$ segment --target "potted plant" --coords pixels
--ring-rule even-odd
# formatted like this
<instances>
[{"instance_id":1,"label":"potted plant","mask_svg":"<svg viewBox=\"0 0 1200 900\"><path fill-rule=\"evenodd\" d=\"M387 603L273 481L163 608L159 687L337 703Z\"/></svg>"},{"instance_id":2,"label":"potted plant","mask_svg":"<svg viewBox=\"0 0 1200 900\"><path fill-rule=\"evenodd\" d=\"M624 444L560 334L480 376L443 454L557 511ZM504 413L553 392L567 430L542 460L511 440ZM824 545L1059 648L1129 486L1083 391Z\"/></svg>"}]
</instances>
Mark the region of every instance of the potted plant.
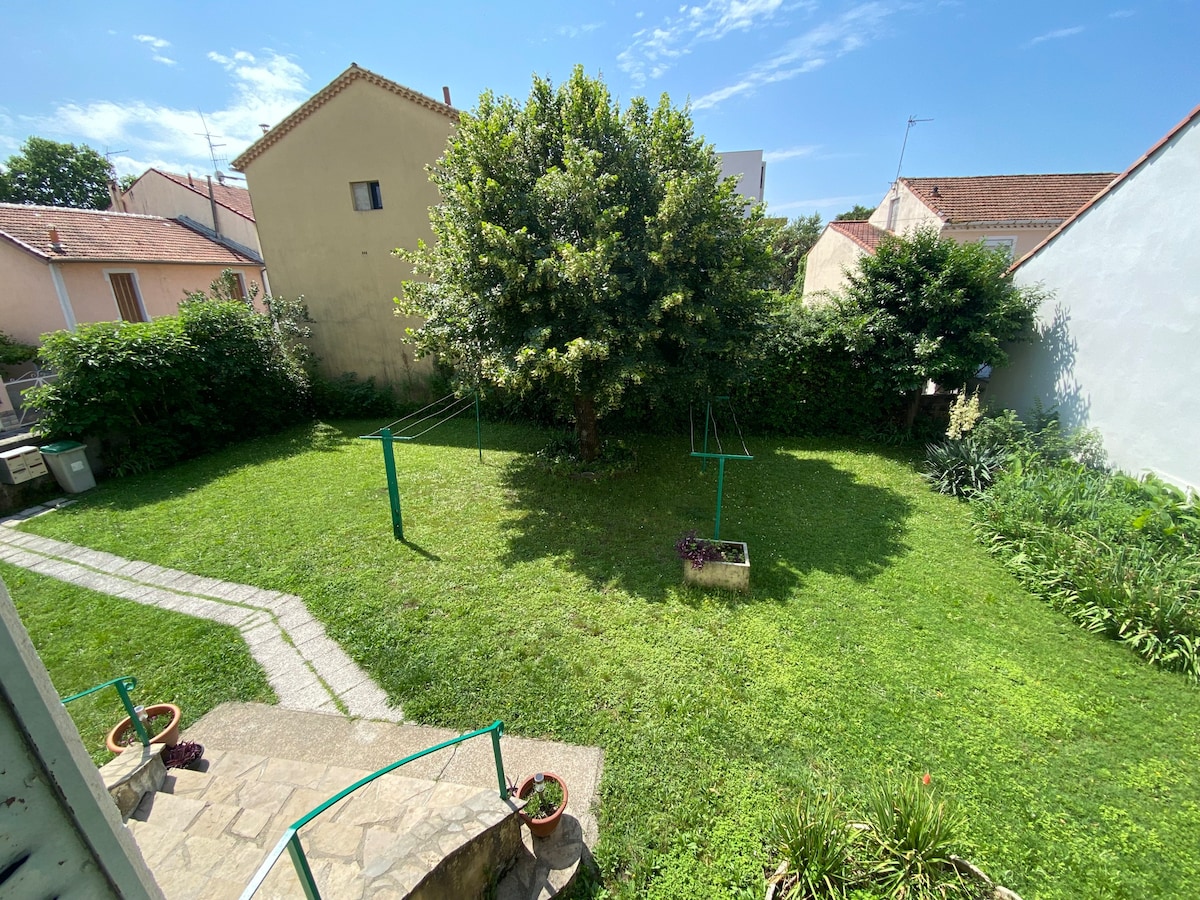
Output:
<instances>
[{"instance_id":1,"label":"potted plant","mask_svg":"<svg viewBox=\"0 0 1200 900\"><path fill-rule=\"evenodd\" d=\"M561 778L550 772L544 772L530 776L521 781L517 789L517 799L527 801L519 814L523 822L529 827L532 834L537 837L548 837L556 830L568 801L568 788Z\"/></svg>"},{"instance_id":2,"label":"potted plant","mask_svg":"<svg viewBox=\"0 0 1200 900\"><path fill-rule=\"evenodd\" d=\"M700 538L694 530L683 535L676 543L676 551L683 564L684 583L701 586L721 588L745 592L749 590L750 563L747 543L741 542L725 541Z\"/></svg>"},{"instance_id":3,"label":"potted plant","mask_svg":"<svg viewBox=\"0 0 1200 900\"><path fill-rule=\"evenodd\" d=\"M165 703L135 708L152 743L160 743L169 748L175 746L179 741L181 714L180 708L173 704ZM106 736L106 748L113 753L120 753L129 747L139 743L136 730L133 726L131 718L127 716L116 725Z\"/></svg>"}]
</instances>

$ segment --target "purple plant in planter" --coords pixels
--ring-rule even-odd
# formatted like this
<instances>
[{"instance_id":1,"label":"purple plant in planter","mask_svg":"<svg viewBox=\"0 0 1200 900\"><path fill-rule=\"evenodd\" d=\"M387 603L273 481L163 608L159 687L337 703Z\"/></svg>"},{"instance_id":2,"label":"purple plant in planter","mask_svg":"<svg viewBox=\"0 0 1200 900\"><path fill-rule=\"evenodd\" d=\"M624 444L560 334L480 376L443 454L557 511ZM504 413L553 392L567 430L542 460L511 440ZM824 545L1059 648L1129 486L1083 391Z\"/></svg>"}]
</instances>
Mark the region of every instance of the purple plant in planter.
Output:
<instances>
[{"instance_id":1,"label":"purple plant in planter","mask_svg":"<svg viewBox=\"0 0 1200 900\"><path fill-rule=\"evenodd\" d=\"M719 542L698 537L697 532L692 530L682 536L676 543L675 548L680 559L690 560L693 568L701 570L707 561L725 561L725 555L722 550Z\"/></svg>"}]
</instances>

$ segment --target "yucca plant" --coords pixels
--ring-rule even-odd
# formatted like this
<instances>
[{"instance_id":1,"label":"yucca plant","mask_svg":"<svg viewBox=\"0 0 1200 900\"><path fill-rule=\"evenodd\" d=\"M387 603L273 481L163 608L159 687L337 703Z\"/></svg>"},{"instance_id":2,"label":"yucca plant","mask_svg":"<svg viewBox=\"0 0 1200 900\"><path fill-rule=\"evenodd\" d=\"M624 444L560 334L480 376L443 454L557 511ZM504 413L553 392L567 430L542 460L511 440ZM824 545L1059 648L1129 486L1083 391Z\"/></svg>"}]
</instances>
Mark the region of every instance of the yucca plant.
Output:
<instances>
[{"instance_id":1,"label":"yucca plant","mask_svg":"<svg viewBox=\"0 0 1200 900\"><path fill-rule=\"evenodd\" d=\"M856 866L854 851L860 832L849 824L840 810L836 795L829 793L803 793L794 807L787 807L775 813L769 832L771 843L787 864L787 871L777 878L782 887L781 897L790 900L841 897L860 880L861 874Z\"/></svg>"},{"instance_id":2,"label":"yucca plant","mask_svg":"<svg viewBox=\"0 0 1200 900\"><path fill-rule=\"evenodd\" d=\"M898 899L966 896L967 888L952 862L951 852L960 821L943 801L936 799L927 774L922 781L913 780L894 785L879 783L874 786L868 798L868 815L872 837L878 846L879 860L872 875L889 897Z\"/></svg>"},{"instance_id":3,"label":"yucca plant","mask_svg":"<svg viewBox=\"0 0 1200 900\"><path fill-rule=\"evenodd\" d=\"M1008 457L1007 451L1001 448L982 444L969 436L960 440L950 440L927 446L925 479L941 493L962 497L968 497L982 492L991 486Z\"/></svg>"}]
</instances>

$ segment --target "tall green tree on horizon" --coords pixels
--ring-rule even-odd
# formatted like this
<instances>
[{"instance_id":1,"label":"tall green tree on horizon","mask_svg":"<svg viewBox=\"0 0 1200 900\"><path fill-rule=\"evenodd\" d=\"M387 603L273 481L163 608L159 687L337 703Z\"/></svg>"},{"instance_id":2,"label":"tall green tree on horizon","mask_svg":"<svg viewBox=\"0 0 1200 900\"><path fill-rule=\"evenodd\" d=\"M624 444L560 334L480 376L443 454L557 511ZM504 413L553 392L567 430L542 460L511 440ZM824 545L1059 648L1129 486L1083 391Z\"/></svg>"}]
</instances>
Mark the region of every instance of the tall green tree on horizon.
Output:
<instances>
[{"instance_id":1,"label":"tall green tree on horizon","mask_svg":"<svg viewBox=\"0 0 1200 900\"><path fill-rule=\"evenodd\" d=\"M485 91L474 110L464 114L431 176L442 197L430 214L436 241L413 252L400 252L427 281L406 281L401 310L425 317L425 324L410 333L419 355L434 353L453 365L467 384L488 384L549 397L575 424L583 459L592 460L600 453L598 421L636 395L642 403L679 402L725 390L760 328L770 261L766 230L759 209L747 215L732 179L722 180L714 149L695 134L689 110L673 108L665 93L653 110L644 98L634 98L623 112L602 81L578 68L558 87L536 76L525 104Z\"/></svg>"},{"instance_id":2,"label":"tall green tree on horizon","mask_svg":"<svg viewBox=\"0 0 1200 900\"><path fill-rule=\"evenodd\" d=\"M108 160L91 147L67 143L31 136L22 145L19 152L6 160L0 173L0 202L105 210L110 204L109 185L115 174Z\"/></svg>"}]
</instances>

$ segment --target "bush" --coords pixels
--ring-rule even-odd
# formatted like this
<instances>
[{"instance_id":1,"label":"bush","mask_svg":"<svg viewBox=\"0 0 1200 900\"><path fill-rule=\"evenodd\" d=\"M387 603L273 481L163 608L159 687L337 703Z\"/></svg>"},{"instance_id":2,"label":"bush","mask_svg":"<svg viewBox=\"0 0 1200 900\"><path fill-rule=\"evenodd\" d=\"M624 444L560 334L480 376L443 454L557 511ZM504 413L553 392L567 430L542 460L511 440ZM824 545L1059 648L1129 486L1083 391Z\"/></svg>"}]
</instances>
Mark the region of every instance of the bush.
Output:
<instances>
[{"instance_id":1,"label":"bush","mask_svg":"<svg viewBox=\"0 0 1200 900\"><path fill-rule=\"evenodd\" d=\"M1007 460L1008 454L1006 450L984 444L970 437L959 440L948 440L940 443L928 445L926 451L926 471L923 477L940 493L961 497L968 497L985 490L991 485Z\"/></svg>"},{"instance_id":2,"label":"bush","mask_svg":"<svg viewBox=\"0 0 1200 900\"><path fill-rule=\"evenodd\" d=\"M7 365L16 365L34 359L37 354L37 347L18 342L2 331L0 331L0 364Z\"/></svg>"},{"instance_id":3,"label":"bush","mask_svg":"<svg viewBox=\"0 0 1200 900\"><path fill-rule=\"evenodd\" d=\"M318 418L372 418L398 415L400 406L394 393L389 387L378 387L373 376L362 381L354 372L347 372L334 379L313 375L311 388L313 407Z\"/></svg>"},{"instance_id":4,"label":"bush","mask_svg":"<svg viewBox=\"0 0 1200 900\"><path fill-rule=\"evenodd\" d=\"M160 467L245 437L274 431L310 416L307 375L282 345L269 319L241 302L192 300L181 303L179 313L144 323L110 322L84 325L74 332L59 331L46 337L40 354L59 377L54 383L31 390L26 397L41 412L38 433L52 438L100 438L108 464L119 474Z\"/></svg>"},{"instance_id":5,"label":"bush","mask_svg":"<svg viewBox=\"0 0 1200 900\"><path fill-rule=\"evenodd\" d=\"M786 900L806 900L810 898L843 896L862 879L862 874L856 865L856 845L861 832L851 826L840 809L836 797L831 793L801 794L796 804L785 808L775 814L768 829L768 840L771 846L788 865L786 874L779 880L786 885L780 896Z\"/></svg>"}]
</instances>

